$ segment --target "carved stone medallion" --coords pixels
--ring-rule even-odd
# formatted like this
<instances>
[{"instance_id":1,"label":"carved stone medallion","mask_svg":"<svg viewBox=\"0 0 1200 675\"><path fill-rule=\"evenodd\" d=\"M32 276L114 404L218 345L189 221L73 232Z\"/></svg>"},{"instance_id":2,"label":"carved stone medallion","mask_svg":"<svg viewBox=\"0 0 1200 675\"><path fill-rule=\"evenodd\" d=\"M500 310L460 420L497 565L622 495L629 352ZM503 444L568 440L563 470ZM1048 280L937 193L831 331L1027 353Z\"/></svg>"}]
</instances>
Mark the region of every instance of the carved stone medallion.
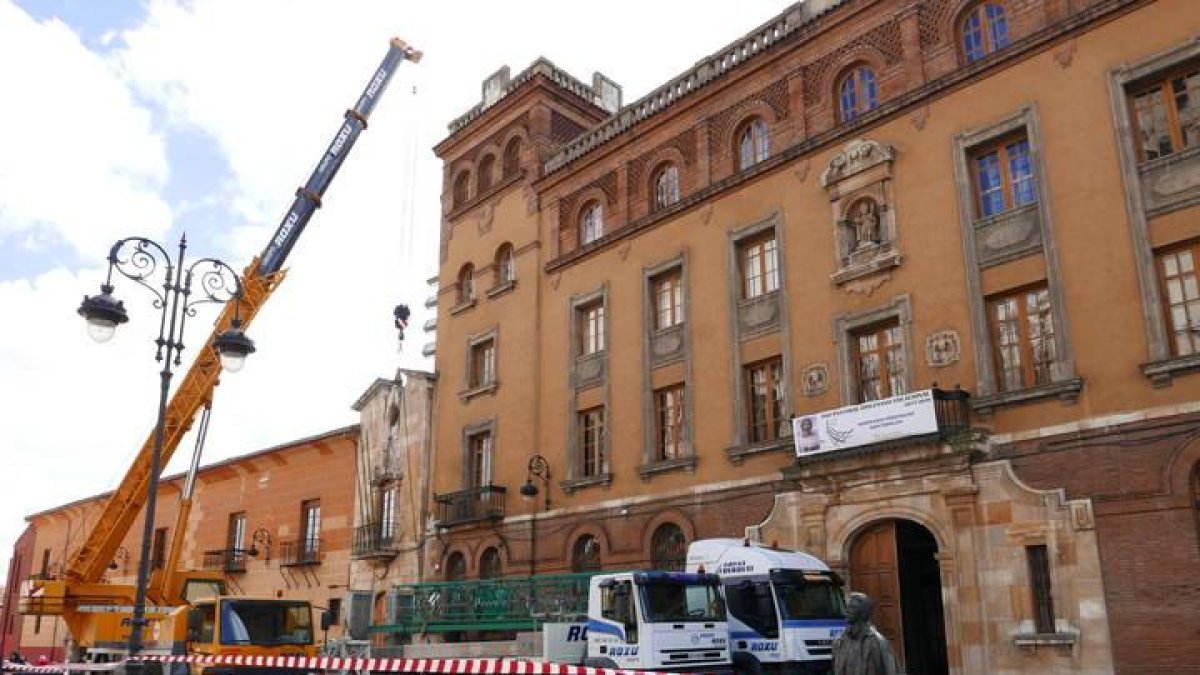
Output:
<instances>
[{"instance_id":1,"label":"carved stone medallion","mask_svg":"<svg viewBox=\"0 0 1200 675\"><path fill-rule=\"evenodd\" d=\"M960 339L956 330L948 329L929 334L925 342L925 351L926 363L931 367L945 367L958 362L961 357Z\"/></svg>"},{"instance_id":2,"label":"carved stone medallion","mask_svg":"<svg viewBox=\"0 0 1200 675\"><path fill-rule=\"evenodd\" d=\"M806 396L816 396L825 393L828 389L829 383L828 368L827 364L821 363L807 365L801 372L801 381L802 393Z\"/></svg>"}]
</instances>

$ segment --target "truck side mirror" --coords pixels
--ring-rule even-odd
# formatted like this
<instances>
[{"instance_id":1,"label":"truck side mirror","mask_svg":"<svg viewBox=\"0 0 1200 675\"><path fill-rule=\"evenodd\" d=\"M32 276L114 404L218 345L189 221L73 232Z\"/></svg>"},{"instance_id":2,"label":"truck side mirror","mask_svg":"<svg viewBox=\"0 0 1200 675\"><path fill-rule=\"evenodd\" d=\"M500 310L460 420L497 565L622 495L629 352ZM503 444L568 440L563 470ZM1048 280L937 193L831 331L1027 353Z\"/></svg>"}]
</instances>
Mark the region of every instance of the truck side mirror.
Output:
<instances>
[{"instance_id":1,"label":"truck side mirror","mask_svg":"<svg viewBox=\"0 0 1200 675\"><path fill-rule=\"evenodd\" d=\"M320 622L321 630L326 631L337 623L337 615L333 610L327 609L321 613Z\"/></svg>"},{"instance_id":2,"label":"truck side mirror","mask_svg":"<svg viewBox=\"0 0 1200 675\"><path fill-rule=\"evenodd\" d=\"M203 628L204 618L204 614L202 610L198 609L190 609L187 614L187 641L198 641Z\"/></svg>"}]
</instances>

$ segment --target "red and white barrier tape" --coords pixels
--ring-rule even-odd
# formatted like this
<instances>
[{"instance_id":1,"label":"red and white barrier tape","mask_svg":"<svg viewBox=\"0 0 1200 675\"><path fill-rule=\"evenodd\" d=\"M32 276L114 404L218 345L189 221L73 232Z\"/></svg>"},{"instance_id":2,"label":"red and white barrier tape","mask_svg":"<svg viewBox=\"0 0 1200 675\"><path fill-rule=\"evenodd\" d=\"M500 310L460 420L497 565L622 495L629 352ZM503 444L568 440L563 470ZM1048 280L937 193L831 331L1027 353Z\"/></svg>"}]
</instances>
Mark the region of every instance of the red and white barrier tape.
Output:
<instances>
[{"instance_id":1,"label":"red and white barrier tape","mask_svg":"<svg viewBox=\"0 0 1200 675\"><path fill-rule=\"evenodd\" d=\"M168 656L144 655L141 660L171 663L198 663L252 667L320 670L346 670L443 675L672 675L664 672L617 670L513 659L414 659L225 655L172 655ZM26 673L59 673L88 670L106 670L114 668L117 664L64 663L33 666L5 663L2 670Z\"/></svg>"}]
</instances>

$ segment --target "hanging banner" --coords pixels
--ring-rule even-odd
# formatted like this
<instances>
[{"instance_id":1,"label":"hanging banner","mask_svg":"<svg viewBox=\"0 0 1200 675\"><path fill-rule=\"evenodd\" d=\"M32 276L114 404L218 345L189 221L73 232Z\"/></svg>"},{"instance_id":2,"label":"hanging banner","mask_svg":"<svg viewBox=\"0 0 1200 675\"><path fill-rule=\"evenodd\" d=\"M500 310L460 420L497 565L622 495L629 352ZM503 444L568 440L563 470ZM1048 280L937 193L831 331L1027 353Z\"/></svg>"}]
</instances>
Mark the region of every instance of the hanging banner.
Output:
<instances>
[{"instance_id":1,"label":"hanging banner","mask_svg":"<svg viewBox=\"0 0 1200 675\"><path fill-rule=\"evenodd\" d=\"M888 398L840 408L811 415L801 415L793 419L793 435L797 457L863 446L884 441L936 433L938 428L932 390L923 390Z\"/></svg>"}]
</instances>

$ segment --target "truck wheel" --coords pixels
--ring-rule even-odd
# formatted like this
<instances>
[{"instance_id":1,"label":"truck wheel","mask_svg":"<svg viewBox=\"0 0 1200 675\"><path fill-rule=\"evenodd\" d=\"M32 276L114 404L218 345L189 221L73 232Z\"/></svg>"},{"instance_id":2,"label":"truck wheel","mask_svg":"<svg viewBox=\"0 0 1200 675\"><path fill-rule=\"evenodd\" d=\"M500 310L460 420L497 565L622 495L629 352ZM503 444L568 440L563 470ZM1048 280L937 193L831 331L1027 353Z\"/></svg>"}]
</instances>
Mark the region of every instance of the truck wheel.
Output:
<instances>
[{"instance_id":1,"label":"truck wheel","mask_svg":"<svg viewBox=\"0 0 1200 675\"><path fill-rule=\"evenodd\" d=\"M753 655L743 652L737 652L732 655L732 661L735 672L739 675L764 675L765 671L761 662Z\"/></svg>"}]
</instances>

